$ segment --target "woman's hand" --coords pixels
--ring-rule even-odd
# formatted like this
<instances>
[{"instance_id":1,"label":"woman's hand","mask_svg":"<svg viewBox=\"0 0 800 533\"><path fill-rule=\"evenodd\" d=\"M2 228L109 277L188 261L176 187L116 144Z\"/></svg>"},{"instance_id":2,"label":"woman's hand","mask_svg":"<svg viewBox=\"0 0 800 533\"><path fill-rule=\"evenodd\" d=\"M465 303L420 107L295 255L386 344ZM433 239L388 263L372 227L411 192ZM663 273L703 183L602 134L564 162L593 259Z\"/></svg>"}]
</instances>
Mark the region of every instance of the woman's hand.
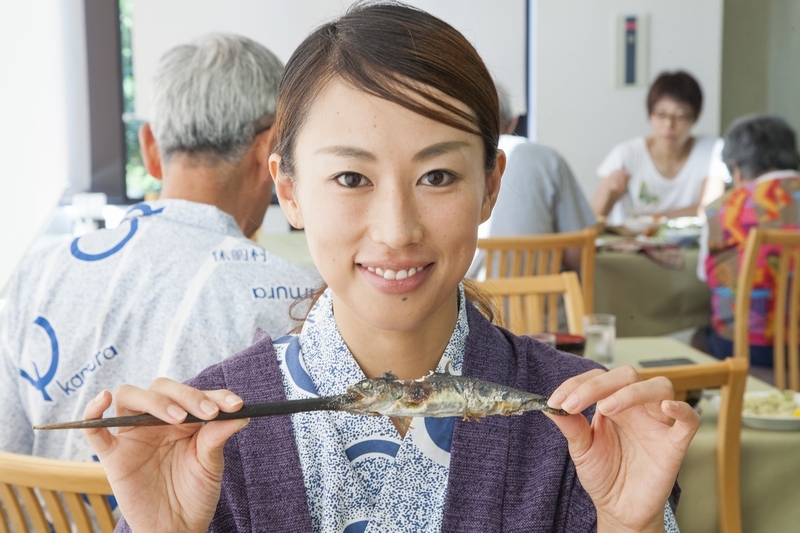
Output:
<instances>
[{"instance_id":1,"label":"woman's hand","mask_svg":"<svg viewBox=\"0 0 800 533\"><path fill-rule=\"evenodd\" d=\"M598 512L598 531L663 531L663 511L687 448L700 424L700 416L686 403L673 401L674 393L670 380L661 377L643 381L632 367L626 366L609 371L593 370L567 380L551 395L549 403L552 407L562 407L570 416L549 415L568 440L569 450L582 485L594 502ZM597 406L591 426L581 412L596 402Z\"/></svg>"},{"instance_id":2,"label":"woman's hand","mask_svg":"<svg viewBox=\"0 0 800 533\"><path fill-rule=\"evenodd\" d=\"M629 173L624 169L620 169L613 172L608 176L601 179L591 202L591 207L597 216L607 216L616 202L626 194L629 181L631 177Z\"/></svg>"},{"instance_id":3,"label":"woman's hand","mask_svg":"<svg viewBox=\"0 0 800 533\"><path fill-rule=\"evenodd\" d=\"M82 431L102 463L123 515L133 531L164 532L207 532L219 499L224 464L223 447L227 439L247 423L247 419L216 422L212 424L193 424L145 427L122 427L115 436L107 429L88 429ZM122 416L146 412L172 424L177 424L185 419L187 412L206 420L214 418L220 410L233 413L242 407L242 399L226 390L201 391L165 378L158 378L147 391L128 385L120 386L115 395L116 416ZM83 419L99 418L112 402L111 393L104 391L86 406Z\"/></svg>"}]
</instances>

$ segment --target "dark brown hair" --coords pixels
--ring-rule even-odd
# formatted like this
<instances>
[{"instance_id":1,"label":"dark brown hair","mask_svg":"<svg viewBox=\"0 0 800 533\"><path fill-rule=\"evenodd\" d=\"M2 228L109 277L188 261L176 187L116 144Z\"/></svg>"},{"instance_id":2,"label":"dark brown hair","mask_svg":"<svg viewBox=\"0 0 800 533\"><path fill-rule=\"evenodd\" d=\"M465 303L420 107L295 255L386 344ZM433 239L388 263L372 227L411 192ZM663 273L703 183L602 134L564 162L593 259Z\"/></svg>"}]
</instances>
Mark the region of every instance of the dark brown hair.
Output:
<instances>
[{"instance_id":1,"label":"dark brown hair","mask_svg":"<svg viewBox=\"0 0 800 533\"><path fill-rule=\"evenodd\" d=\"M649 90L647 98L647 104L648 114L652 116L654 107L659 100L666 97L670 98L678 102L688 104L692 110L694 121L698 118L702 109L702 102L703 98L701 89L695 78L685 71L678 71L674 72L664 72L660 74L652 84Z\"/></svg>"},{"instance_id":2,"label":"dark brown hair","mask_svg":"<svg viewBox=\"0 0 800 533\"><path fill-rule=\"evenodd\" d=\"M485 151L485 172L491 172L495 167L499 127L498 97L492 78L477 52L464 36L447 23L421 10L396 2L356 2L341 18L320 27L305 39L287 62L278 92L276 130L277 145L275 151L282 156L281 171L290 176L295 174L294 154L297 135L304 123L315 98L331 79L338 77L355 88L402 106L423 116L482 137ZM445 95L466 105L470 111L465 111L440 96Z\"/></svg>"}]
</instances>

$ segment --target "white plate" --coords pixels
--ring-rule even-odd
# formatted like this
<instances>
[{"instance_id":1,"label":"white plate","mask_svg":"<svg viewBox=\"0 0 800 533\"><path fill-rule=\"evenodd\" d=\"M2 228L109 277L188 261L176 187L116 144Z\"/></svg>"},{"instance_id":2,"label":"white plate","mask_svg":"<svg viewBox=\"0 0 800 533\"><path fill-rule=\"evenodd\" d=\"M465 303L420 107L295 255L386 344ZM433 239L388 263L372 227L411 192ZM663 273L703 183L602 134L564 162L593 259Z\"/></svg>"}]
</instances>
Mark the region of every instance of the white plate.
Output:
<instances>
[{"instance_id":1,"label":"white plate","mask_svg":"<svg viewBox=\"0 0 800 533\"><path fill-rule=\"evenodd\" d=\"M796 416L778 416L756 415L743 415L742 421L744 426L759 429L783 431L791 431L800 430L800 417ZM755 397L767 395L771 393L767 391L755 391L745 393L745 397ZM720 403L720 397L716 394L710 401L718 410ZM800 393L795 393L795 400L800 406Z\"/></svg>"}]
</instances>

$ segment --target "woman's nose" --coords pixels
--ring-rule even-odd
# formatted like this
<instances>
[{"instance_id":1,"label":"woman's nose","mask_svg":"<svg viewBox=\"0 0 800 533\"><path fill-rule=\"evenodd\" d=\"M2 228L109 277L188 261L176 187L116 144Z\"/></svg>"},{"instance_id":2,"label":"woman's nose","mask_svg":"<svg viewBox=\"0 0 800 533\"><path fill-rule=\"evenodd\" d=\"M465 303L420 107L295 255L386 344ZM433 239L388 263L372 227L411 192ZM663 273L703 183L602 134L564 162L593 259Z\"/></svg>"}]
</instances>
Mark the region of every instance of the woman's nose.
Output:
<instances>
[{"instance_id":1,"label":"woman's nose","mask_svg":"<svg viewBox=\"0 0 800 533\"><path fill-rule=\"evenodd\" d=\"M397 188L390 188L376 194L375 200L370 210L370 232L373 240L394 249L399 249L412 244L419 243L422 237L422 226L413 191L404 191Z\"/></svg>"}]
</instances>

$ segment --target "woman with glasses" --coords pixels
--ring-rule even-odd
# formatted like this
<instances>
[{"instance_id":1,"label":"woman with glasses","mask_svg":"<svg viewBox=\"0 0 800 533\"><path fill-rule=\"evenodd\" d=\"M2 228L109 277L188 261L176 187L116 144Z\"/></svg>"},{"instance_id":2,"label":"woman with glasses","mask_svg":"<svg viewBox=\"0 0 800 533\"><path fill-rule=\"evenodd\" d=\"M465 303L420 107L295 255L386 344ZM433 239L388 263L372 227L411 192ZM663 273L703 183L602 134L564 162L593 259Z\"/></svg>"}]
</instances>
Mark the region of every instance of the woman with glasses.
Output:
<instances>
[{"instance_id":1,"label":"woman with glasses","mask_svg":"<svg viewBox=\"0 0 800 533\"><path fill-rule=\"evenodd\" d=\"M640 136L619 144L613 148L597 169L600 182L590 205L598 217L605 217L608 225L618 225L630 216L647 215L673 217L698 215L706 205L721 195L727 172L719 157L723 142L716 137L692 135L691 129L699 117L702 107L702 94L699 84L691 75L681 70L673 73L665 72L658 76L649 89L647 106L652 133L648 137Z\"/></svg>"}]
</instances>

